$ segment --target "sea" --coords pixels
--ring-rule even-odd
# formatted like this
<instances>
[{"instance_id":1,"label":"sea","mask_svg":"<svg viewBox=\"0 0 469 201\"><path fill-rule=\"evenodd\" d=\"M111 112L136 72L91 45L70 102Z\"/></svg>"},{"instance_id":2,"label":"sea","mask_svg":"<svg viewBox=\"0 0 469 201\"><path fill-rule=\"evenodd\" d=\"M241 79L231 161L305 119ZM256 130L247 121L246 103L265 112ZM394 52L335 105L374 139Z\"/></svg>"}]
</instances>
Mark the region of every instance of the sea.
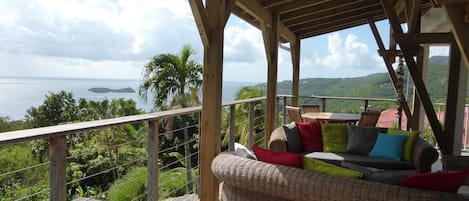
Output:
<instances>
[{"instance_id":1,"label":"sea","mask_svg":"<svg viewBox=\"0 0 469 201\"><path fill-rule=\"evenodd\" d=\"M43 103L45 97L51 93L57 93L61 91L71 92L77 102L81 97L89 100L98 101L108 99L108 100L121 98L134 100L139 108L146 112L150 112L152 108L151 100L145 102L138 96L138 87L143 80L131 79L126 80L122 79L89 79L67 78L13 78L9 77L5 78L0 77L0 117L7 117L11 120L24 120L28 109L32 107L37 107ZM241 82L225 82L223 84L222 102L234 100L237 92L241 87L254 85L257 83ZM97 93L87 90L94 87L103 87L113 89L118 89L130 87L137 91L134 93L117 93L113 92L103 93Z\"/></svg>"}]
</instances>

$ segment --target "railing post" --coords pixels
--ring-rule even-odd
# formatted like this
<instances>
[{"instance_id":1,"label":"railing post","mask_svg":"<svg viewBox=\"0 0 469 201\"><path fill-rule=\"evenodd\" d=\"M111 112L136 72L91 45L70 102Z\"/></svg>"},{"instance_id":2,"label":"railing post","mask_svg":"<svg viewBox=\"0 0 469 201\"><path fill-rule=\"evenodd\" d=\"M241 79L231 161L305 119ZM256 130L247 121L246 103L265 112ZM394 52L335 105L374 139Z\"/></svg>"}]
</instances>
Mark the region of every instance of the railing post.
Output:
<instances>
[{"instance_id":1,"label":"railing post","mask_svg":"<svg viewBox=\"0 0 469 201\"><path fill-rule=\"evenodd\" d=\"M186 122L186 127L184 131L184 140L185 156L186 176L187 180L186 185L186 191L187 193L191 193L193 191L192 178L192 169L191 160L190 145L188 132L189 122Z\"/></svg>"},{"instance_id":2,"label":"railing post","mask_svg":"<svg viewBox=\"0 0 469 201\"><path fill-rule=\"evenodd\" d=\"M253 138L254 132L254 104L255 103L251 102L249 104L249 125L248 140L249 150L254 144L254 136Z\"/></svg>"},{"instance_id":3,"label":"railing post","mask_svg":"<svg viewBox=\"0 0 469 201\"><path fill-rule=\"evenodd\" d=\"M277 96L276 98L275 111L275 121L274 126L276 127L278 126L279 118L279 113L280 113L279 109L280 97Z\"/></svg>"},{"instance_id":4,"label":"railing post","mask_svg":"<svg viewBox=\"0 0 469 201\"><path fill-rule=\"evenodd\" d=\"M364 111L365 113L368 109L368 106L369 100L365 100Z\"/></svg>"},{"instance_id":5,"label":"railing post","mask_svg":"<svg viewBox=\"0 0 469 201\"><path fill-rule=\"evenodd\" d=\"M158 174L159 168L158 163L159 129L159 120L158 119L154 120L150 120L148 123L148 151L148 192L147 201L157 201L159 197L158 196Z\"/></svg>"},{"instance_id":6,"label":"railing post","mask_svg":"<svg viewBox=\"0 0 469 201\"><path fill-rule=\"evenodd\" d=\"M326 112L326 98L321 98L322 102L322 112Z\"/></svg>"},{"instance_id":7,"label":"railing post","mask_svg":"<svg viewBox=\"0 0 469 201\"><path fill-rule=\"evenodd\" d=\"M234 151L235 135L235 105L230 105L230 122L229 139L229 151Z\"/></svg>"},{"instance_id":8,"label":"railing post","mask_svg":"<svg viewBox=\"0 0 469 201\"><path fill-rule=\"evenodd\" d=\"M51 162L50 165L50 201L63 201L67 200L66 195L67 190L66 185L66 153L67 151L66 136L60 136L56 137L51 137L49 145L49 157Z\"/></svg>"},{"instance_id":9,"label":"railing post","mask_svg":"<svg viewBox=\"0 0 469 201\"><path fill-rule=\"evenodd\" d=\"M282 110L283 108L282 114L283 112L283 124L286 124L287 123L286 118L286 111L285 107L287 104L287 97L284 96L283 99L283 106Z\"/></svg>"}]
</instances>

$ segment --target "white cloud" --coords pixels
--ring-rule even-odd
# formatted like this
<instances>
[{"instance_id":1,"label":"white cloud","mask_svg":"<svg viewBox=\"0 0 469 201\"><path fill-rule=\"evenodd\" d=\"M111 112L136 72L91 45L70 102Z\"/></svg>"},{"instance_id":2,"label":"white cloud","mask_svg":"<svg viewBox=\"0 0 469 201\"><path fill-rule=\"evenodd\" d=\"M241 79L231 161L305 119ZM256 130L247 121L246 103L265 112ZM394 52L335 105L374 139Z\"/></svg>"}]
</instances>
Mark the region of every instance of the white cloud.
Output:
<instances>
[{"instance_id":1,"label":"white cloud","mask_svg":"<svg viewBox=\"0 0 469 201\"><path fill-rule=\"evenodd\" d=\"M436 56L448 56L449 54L449 46L430 46L430 48L429 57Z\"/></svg>"},{"instance_id":2,"label":"white cloud","mask_svg":"<svg viewBox=\"0 0 469 201\"><path fill-rule=\"evenodd\" d=\"M316 47L310 50L310 54L302 56L302 73L302 77L316 77L320 76L327 77L352 77L364 75L384 70L384 65L382 59L376 52L370 52L367 44L360 42L358 37L352 34L347 35L344 40L338 32L336 32L328 35L328 51L326 55L322 57L320 55L321 49Z\"/></svg>"}]
</instances>

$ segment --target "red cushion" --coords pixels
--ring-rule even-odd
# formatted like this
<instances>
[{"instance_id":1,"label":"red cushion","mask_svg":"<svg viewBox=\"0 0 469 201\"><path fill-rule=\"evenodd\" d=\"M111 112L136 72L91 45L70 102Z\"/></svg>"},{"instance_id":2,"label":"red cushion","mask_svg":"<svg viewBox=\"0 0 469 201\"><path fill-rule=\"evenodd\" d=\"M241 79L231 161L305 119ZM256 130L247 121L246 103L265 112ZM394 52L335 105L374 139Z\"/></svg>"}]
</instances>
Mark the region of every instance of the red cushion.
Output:
<instances>
[{"instance_id":1,"label":"red cushion","mask_svg":"<svg viewBox=\"0 0 469 201\"><path fill-rule=\"evenodd\" d=\"M274 164L278 164L288 166L300 168L303 168L303 160L304 156L301 154L292 153L286 152L274 152L269 150L263 149L259 147L253 146L252 148L256 156L257 160Z\"/></svg>"},{"instance_id":2,"label":"red cushion","mask_svg":"<svg viewBox=\"0 0 469 201\"><path fill-rule=\"evenodd\" d=\"M458 171L438 172L430 173L416 174L408 176L401 182L401 186L423 189L428 190L432 190L446 192L452 192L456 193L461 185L463 185L465 180L469 173L469 168L464 170Z\"/></svg>"},{"instance_id":3,"label":"red cushion","mask_svg":"<svg viewBox=\"0 0 469 201\"><path fill-rule=\"evenodd\" d=\"M323 147L321 126L320 122L296 122L297 127L298 127L301 138L302 145L303 147L303 151L307 152L322 151Z\"/></svg>"}]
</instances>

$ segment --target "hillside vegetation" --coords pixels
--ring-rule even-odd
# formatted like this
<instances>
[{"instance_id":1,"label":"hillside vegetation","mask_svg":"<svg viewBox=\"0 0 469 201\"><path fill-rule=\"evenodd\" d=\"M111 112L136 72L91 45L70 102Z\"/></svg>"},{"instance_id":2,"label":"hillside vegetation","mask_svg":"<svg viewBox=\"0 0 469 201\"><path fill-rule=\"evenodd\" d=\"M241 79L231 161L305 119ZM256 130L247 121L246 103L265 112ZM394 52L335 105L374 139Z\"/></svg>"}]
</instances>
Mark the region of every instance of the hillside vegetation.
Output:
<instances>
[{"instance_id":1,"label":"hillside vegetation","mask_svg":"<svg viewBox=\"0 0 469 201\"><path fill-rule=\"evenodd\" d=\"M309 96L313 95L318 96L362 97L365 98L379 98L394 99L396 96L389 77L387 73L377 73L368 75L363 77L347 78L308 78L300 80L300 96ZM430 58L429 62L428 79L427 89L431 97L433 102L444 102L446 99L448 68L448 57L444 56L435 56ZM360 111L360 107L364 105L363 101L335 101L331 100L327 102L327 111L350 111L355 112ZM287 95L291 94L291 81L283 81L278 83L277 94ZM408 98L411 99L412 95L412 79L407 82L408 72L406 66L404 78L404 92L408 91ZM370 103L371 107L384 108L395 108L398 106L394 103L382 102ZM300 102L315 103L320 103L320 100L308 99L300 100ZM266 87L266 83L258 85L263 89L265 95ZM407 83L409 83L409 87L407 89Z\"/></svg>"}]
</instances>

